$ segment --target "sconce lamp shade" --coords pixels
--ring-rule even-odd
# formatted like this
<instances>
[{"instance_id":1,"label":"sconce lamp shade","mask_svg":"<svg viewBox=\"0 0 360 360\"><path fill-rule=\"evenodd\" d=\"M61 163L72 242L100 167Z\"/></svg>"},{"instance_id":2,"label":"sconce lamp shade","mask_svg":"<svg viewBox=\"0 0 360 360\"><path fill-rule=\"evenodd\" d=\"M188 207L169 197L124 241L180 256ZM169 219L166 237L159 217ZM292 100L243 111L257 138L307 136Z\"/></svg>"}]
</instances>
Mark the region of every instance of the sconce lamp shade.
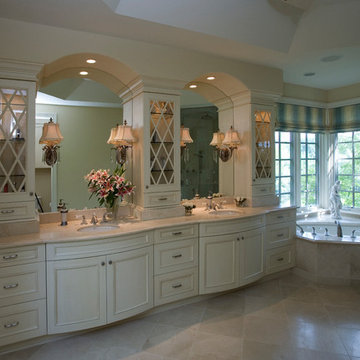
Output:
<instances>
[{"instance_id":1,"label":"sconce lamp shade","mask_svg":"<svg viewBox=\"0 0 360 360\"><path fill-rule=\"evenodd\" d=\"M235 130L234 130L232 126L231 126L229 130L226 132L225 137L222 143L224 145L235 148L241 143L238 132Z\"/></svg>"},{"instance_id":2,"label":"sconce lamp shade","mask_svg":"<svg viewBox=\"0 0 360 360\"><path fill-rule=\"evenodd\" d=\"M185 128L182 124L181 128L180 141L180 143L181 147L185 147L187 143L193 143L193 141L190 135L189 128Z\"/></svg>"},{"instance_id":3,"label":"sconce lamp shade","mask_svg":"<svg viewBox=\"0 0 360 360\"><path fill-rule=\"evenodd\" d=\"M136 141L135 137L133 135L132 131L132 127L128 125L127 124L126 120L125 120L123 125L118 125L117 128L116 128L112 128L111 131L110 137L108 141L108 143L112 144L115 146L132 146L132 143ZM114 131L114 129L116 130L116 133ZM113 133L116 135L113 136Z\"/></svg>"},{"instance_id":4,"label":"sconce lamp shade","mask_svg":"<svg viewBox=\"0 0 360 360\"><path fill-rule=\"evenodd\" d=\"M111 129L110 135L108 141L107 139L107 144L110 144L114 145L115 142L114 141L115 135L116 137L117 127L115 127Z\"/></svg>"},{"instance_id":5,"label":"sconce lamp shade","mask_svg":"<svg viewBox=\"0 0 360 360\"><path fill-rule=\"evenodd\" d=\"M221 147L222 144L224 139L224 134L222 132L218 131L214 133L213 132L213 137L210 143L211 146Z\"/></svg>"},{"instance_id":6,"label":"sconce lamp shade","mask_svg":"<svg viewBox=\"0 0 360 360\"><path fill-rule=\"evenodd\" d=\"M60 131L58 123L54 123L52 118L51 117L49 122L44 124L43 127L42 131L42 135L39 141L39 144L44 144L48 146L53 146L58 144L64 139Z\"/></svg>"}]
</instances>

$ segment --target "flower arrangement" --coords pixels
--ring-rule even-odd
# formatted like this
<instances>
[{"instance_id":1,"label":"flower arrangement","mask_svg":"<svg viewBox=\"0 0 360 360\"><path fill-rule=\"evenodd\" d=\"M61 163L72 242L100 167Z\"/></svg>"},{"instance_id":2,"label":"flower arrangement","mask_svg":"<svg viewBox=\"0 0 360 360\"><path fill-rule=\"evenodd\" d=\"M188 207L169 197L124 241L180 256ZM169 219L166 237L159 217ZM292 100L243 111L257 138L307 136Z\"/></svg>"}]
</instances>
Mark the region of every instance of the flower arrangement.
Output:
<instances>
[{"instance_id":1,"label":"flower arrangement","mask_svg":"<svg viewBox=\"0 0 360 360\"><path fill-rule=\"evenodd\" d=\"M104 205L109 208L113 208L118 198L122 199L124 195L129 195L133 193L135 188L129 181L125 179L123 175L125 171L124 166L117 167L111 175L110 170L105 170L101 169L97 170L91 170L89 174L84 177L88 184L88 189L91 194L89 200L92 196L96 196L100 206Z\"/></svg>"}]
</instances>

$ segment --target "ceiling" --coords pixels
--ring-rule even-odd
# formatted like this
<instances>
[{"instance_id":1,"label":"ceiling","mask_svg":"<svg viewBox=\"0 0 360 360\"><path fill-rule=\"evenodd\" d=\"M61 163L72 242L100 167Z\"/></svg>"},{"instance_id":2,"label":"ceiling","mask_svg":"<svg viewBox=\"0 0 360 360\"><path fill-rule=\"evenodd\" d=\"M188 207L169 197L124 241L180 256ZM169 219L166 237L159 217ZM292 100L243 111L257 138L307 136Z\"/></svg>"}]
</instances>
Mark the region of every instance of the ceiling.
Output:
<instances>
[{"instance_id":1,"label":"ceiling","mask_svg":"<svg viewBox=\"0 0 360 360\"><path fill-rule=\"evenodd\" d=\"M360 82L360 0L183 0L179 1L159 0L30 0L0 0L0 17L115 36L199 51L223 57L256 63L282 69L285 82L314 87L327 90Z\"/></svg>"}]
</instances>

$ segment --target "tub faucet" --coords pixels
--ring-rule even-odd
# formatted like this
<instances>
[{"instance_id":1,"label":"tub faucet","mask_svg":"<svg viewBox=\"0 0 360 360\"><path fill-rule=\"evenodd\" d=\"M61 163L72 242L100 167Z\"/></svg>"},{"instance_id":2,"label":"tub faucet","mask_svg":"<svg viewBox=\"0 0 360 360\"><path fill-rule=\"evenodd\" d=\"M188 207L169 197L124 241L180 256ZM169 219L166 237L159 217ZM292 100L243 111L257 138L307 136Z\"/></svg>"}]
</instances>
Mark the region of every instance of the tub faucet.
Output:
<instances>
[{"instance_id":1,"label":"tub faucet","mask_svg":"<svg viewBox=\"0 0 360 360\"><path fill-rule=\"evenodd\" d=\"M312 235L314 236L318 235L316 233L316 231L315 227L312 227Z\"/></svg>"},{"instance_id":2,"label":"tub faucet","mask_svg":"<svg viewBox=\"0 0 360 360\"><path fill-rule=\"evenodd\" d=\"M343 237L343 234L341 225L339 221L335 221L335 224L337 224L337 237Z\"/></svg>"},{"instance_id":3,"label":"tub faucet","mask_svg":"<svg viewBox=\"0 0 360 360\"><path fill-rule=\"evenodd\" d=\"M296 228L297 226L300 230L300 234L303 235L304 234L304 230L303 229L300 225L296 224Z\"/></svg>"},{"instance_id":4,"label":"tub faucet","mask_svg":"<svg viewBox=\"0 0 360 360\"><path fill-rule=\"evenodd\" d=\"M325 235L324 233L325 236L329 236L328 229L329 228L325 228Z\"/></svg>"},{"instance_id":5,"label":"tub faucet","mask_svg":"<svg viewBox=\"0 0 360 360\"><path fill-rule=\"evenodd\" d=\"M93 215L90 222L91 224L96 225L98 222L97 216L94 214Z\"/></svg>"},{"instance_id":6,"label":"tub faucet","mask_svg":"<svg viewBox=\"0 0 360 360\"><path fill-rule=\"evenodd\" d=\"M358 230L352 230L351 235L351 239L356 239L356 237L355 232Z\"/></svg>"}]
</instances>

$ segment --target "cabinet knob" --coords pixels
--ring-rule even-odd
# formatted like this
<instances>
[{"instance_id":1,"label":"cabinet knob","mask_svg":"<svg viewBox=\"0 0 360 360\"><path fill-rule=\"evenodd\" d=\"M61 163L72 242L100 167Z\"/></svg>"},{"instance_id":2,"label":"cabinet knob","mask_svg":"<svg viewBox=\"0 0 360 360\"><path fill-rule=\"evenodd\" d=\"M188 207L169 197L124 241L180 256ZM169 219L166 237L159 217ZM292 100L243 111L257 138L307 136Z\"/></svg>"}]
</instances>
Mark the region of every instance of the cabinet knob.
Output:
<instances>
[{"instance_id":1,"label":"cabinet knob","mask_svg":"<svg viewBox=\"0 0 360 360\"><path fill-rule=\"evenodd\" d=\"M112 260L109 260L108 264L111 265L112 265L113 261L112 263Z\"/></svg>"},{"instance_id":2,"label":"cabinet knob","mask_svg":"<svg viewBox=\"0 0 360 360\"><path fill-rule=\"evenodd\" d=\"M105 266L105 262L103 262L105 261L101 262L101 266Z\"/></svg>"},{"instance_id":3,"label":"cabinet knob","mask_svg":"<svg viewBox=\"0 0 360 360\"><path fill-rule=\"evenodd\" d=\"M244 240L244 236L242 236L241 239Z\"/></svg>"},{"instance_id":4,"label":"cabinet knob","mask_svg":"<svg viewBox=\"0 0 360 360\"><path fill-rule=\"evenodd\" d=\"M241 238L237 237L237 241L240 241L240 239Z\"/></svg>"}]
</instances>

